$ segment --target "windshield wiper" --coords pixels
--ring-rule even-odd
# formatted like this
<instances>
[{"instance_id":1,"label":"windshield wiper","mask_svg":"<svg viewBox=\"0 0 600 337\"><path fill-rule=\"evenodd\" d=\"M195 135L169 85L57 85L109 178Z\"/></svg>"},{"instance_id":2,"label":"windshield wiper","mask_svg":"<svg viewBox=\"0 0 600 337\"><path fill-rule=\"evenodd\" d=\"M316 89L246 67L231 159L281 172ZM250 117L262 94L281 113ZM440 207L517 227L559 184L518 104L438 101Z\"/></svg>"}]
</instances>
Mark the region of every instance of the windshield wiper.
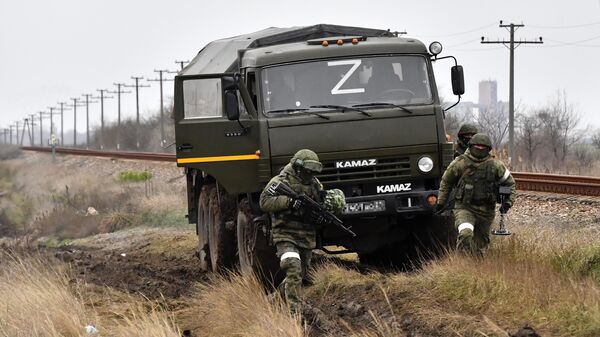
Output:
<instances>
[{"instance_id":1,"label":"windshield wiper","mask_svg":"<svg viewBox=\"0 0 600 337\"><path fill-rule=\"evenodd\" d=\"M310 109L304 108L287 108L285 109L270 110L266 112L268 113L283 113L300 112L305 111Z\"/></svg>"},{"instance_id":2,"label":"windshield wiper","mask_svg":"<svg viewBox=\"0 0 600 337\"><path fill-rule=\"evenodd\" d=\"M412 114L414 112L400 105L395 104L391 103L381 102L372 102L374 103L369 103L353 105L353 107L368 107L383 106L394 107L402 110L408 113Z\"/></svg>"},{"instance_id":3,"label":"windshield wiper","mask_svg":"<svg viewBox=\"0 0 600 337\"><path fill-rule=\"evenodd\" d=\"M315 105L309 107L314 108L320 108L333 109L337 109L341 111L342 113L346 111L356 111L361 113L367 116L372 117L372 114L369 113L363 110L357 108L344 106L342 105Z\"/></svg>"},{"instance_id":4,"label":"windshield wiper","mask_svg":"<svg viewBox=\"0 0 600 337\"><path fill-rule=\"evenodd\" d=\"M300 112L302 113L314 115L324 119L329 120L330 118L328 117L313 111L309 111L309 109L307 108L286 108L288 109L284 109L270 110L266 112L269 113L287 113Z\"/></svg>"}]
</instances>

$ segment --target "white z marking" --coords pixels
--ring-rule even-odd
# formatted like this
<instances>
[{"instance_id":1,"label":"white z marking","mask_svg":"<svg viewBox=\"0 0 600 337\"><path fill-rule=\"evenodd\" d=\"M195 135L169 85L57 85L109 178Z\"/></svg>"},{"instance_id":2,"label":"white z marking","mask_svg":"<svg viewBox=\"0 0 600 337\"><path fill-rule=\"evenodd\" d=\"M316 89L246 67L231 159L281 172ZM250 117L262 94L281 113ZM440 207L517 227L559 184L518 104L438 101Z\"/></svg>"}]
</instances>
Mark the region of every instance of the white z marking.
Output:
<instances>
[{"instance_id":1,"label":"white z marking","mask_svg":"<svg viewBox=\"0 0 600 337\"><path fill-rule=\"evenodd\" d=\"M353 65L348 72L344 74L340 81L337 83L331 91L332 95L344 94L361 93L365 93L365 88L341 89L340 88L356 70L357 70L361 63L361 60L352 60L332 61L328 62L328 66L349 65Z\"/></svg>"}]
</instances>

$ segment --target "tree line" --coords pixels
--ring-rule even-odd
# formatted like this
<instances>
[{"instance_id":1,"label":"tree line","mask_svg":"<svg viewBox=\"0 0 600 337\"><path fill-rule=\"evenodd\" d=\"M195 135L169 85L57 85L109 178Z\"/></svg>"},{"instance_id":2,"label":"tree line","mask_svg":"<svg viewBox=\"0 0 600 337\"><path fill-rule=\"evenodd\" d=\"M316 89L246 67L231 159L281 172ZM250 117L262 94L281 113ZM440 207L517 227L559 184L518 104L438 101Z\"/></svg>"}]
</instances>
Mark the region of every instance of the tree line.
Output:
<instances>
[{"instance_id":1,"label":"tree line","mask_svg":"<svg viewBox=\"0 0 600 337\"><path fill-rule=\"evenodd\" d=\"M600 175L600 129L596 129L582 120L581 115L574 104L570 102L566 91L557 90L543 105L524 109L523 104L517 104L515 108L515 153L511 165L513 169L522 171L587 175ZM474 114L463 111L448 111L446 119L446 130L455 138L458 129L464 122L472 123L478 126L479 130L489 135L493 143L496 157L500 159L508 159L508 110L506 105L498 105L497 109L481 110Z\"/></svg>"}]
</instances>

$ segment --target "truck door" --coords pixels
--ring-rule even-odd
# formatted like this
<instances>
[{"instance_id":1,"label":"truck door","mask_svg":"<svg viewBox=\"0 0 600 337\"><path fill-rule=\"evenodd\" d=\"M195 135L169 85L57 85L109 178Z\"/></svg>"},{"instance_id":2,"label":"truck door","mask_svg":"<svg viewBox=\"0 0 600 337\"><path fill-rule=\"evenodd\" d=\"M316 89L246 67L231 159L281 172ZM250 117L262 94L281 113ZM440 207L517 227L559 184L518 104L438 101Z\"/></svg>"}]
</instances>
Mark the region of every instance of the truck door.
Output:
<instances>
[{"instance_id":1,"label":"truck door","mask_svg":"<svg viewBox=\"0 0 600 337\"><path fill-rule=\"evenodd\" d=\"M257 179L248 179L247 176L256 176L258 160L260 158L258 120L247 113L239 93L237 92L240 111L240 121L232 121L227 118L224 107L224 77L231 78L231 74L213 74L209 75L177 76L175 80L175 98L174 111L176 138L176 155L178 166L197 168L212 176L231 193L247 192L249 188L261 188L251 186Z\"/></svg>"}]
</instances>

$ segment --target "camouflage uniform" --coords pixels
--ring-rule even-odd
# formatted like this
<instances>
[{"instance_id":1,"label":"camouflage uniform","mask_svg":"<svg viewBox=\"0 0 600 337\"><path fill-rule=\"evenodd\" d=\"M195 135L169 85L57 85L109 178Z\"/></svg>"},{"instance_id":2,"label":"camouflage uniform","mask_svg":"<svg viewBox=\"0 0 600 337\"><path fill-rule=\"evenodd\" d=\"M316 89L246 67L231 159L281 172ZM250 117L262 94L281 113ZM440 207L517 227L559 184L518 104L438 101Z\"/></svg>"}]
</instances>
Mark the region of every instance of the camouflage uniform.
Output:
<instances>
[{"instance_id":1,"label":"camouflage uniform","mask_svg":"<svg viewBox=\"0 0 600 337\"><path fill-rule=\"evenodd\" d=\"M468 148L468 143L471 138L474 134L479 133L477 128L474 124L464 123L458 131L458 135L456 143L454 145L454 159L461 155L465 153Z\"/></svg>"},{"instance_id":2,"label":"camouflage uniform","mask_svg":"<svg viewBox=\"0 0 600 337\"><path fill-rule=\"evenodd\" d=\"M472 138L469 149L453 161L443 175L439 192L438 203L440 207L448 202L448 197L451 191L455 188L455 225L458 231L457 248L468 251L483 253L490 241L489 235L491 225L495 216L495 205L498 200L498 186L510 186L511 194L503 207L510 208L514 202L516 195L515 181L509 171L501 161L493 159L489 152L492 147L488 137L482 134L477 134ZM481 150L473 147L473 141L477 142L482 139L489 146L487 150Z\"/></svg>"},{"instance_id":3,"label":"camouflage uniform","mask_svg":"<svg viewBox=\"0 0 600 337\"><path fill-rule=\"evenodd\" d=\"M316 248L316 229L314 225L305 222L301 214L293 206L294 200L286 196L274 194L267 188L273 184L284 183L289 186L298 194L304 194L318 202L322 202L323 187L317 178L313 176L311 172L320 172L321 167L316 154L309 150L300 150L284 168L279 175L273 177L261 194L260 199L261 210L272 214L272 238L277 250L281 269L285 271L286 276L279 288L284 290L285 297L293 312L298 312L300 302L299 297L300 288L310 266L312 255L312 249ZM295 164L297 158L304 158L305 162L310 162L314 164L308 174L302 177L302 172L306 173L303 167ZM332 195L329 197L339 201L337 196ZM306 157L314 159L306 161Z\"/></svg>"}]
</instances>

